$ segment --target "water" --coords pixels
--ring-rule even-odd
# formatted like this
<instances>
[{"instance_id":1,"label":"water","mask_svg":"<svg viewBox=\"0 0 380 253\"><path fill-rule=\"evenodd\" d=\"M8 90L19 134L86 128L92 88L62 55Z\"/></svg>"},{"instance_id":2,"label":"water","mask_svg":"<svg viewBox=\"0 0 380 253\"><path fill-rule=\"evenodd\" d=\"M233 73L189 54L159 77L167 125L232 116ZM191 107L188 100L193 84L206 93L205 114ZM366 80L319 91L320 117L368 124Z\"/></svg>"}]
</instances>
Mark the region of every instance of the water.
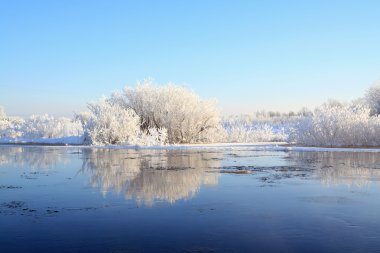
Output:
<instances>
[{"instance_id":1,"label":"water","mask_svg":"<svg viewBox=\"0 0 380 253\"><path fill-rule=\"evenodd\" d=\"M338 252L380 252L380 155L374 153L280 152L237 150L120 150L54 147L23 147L0 147L0 252L112 252L116 253L143 252Z\"/></svg>"}]
</instances>

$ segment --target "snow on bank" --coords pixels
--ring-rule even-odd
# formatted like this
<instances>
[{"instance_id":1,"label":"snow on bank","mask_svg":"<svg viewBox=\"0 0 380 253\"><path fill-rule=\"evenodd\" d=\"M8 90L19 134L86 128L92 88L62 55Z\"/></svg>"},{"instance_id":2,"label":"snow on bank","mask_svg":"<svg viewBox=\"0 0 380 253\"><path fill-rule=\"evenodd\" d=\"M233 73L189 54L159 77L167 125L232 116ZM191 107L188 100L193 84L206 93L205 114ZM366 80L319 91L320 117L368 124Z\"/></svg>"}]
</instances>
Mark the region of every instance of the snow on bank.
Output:
<instances>
[{"instance_id":1,"label":"snow on bank","mask_svg":"<svg viewBox=\"0 0 380 253\"><path fill-rule=\"evenodd\" d=\"M153 146L125 145L92 146L83 145L83 137L71 136L70 137L45 139L9 138L0 138L0 144L16 145L20 144L25 145L42 145L46 146L53 145L59 145L67 147L73 146L82 148L109 149L130 149L159 150L211 150L226 151L230 150L235 151L275 151L292 152L290 151L299 152L361 152L380 153L380 148L343 148L321 147L315 147L293 146L285 142L267 142L245 143L224 143L202 144L155 145Z\"/></svg>"},{"instance_id":2,"label":"snow on bank","mask_svg":"<svg viewBox=\"0 0 380 253\"><path fill-rule=\"evenodd\" d=\"M66 136L68 137L54 138L30 138L20 137L16 138L6 137L1 137L0 140L0 144L16 144L14 145L21 144L31 144L52 145L82 145L83 143L83 137L81 136Z\"/></svg>"},{"instance_id":3,"label":"snow on bank","mask_svg":"<svg viewBox=\"0 0 380 253\"><path fill-rule=\"evenodd\" d=\"M292 146L284 146L282 147L278 147L273 151L286 151L305 152L359 152L376 153L380 153L380 148L339 148L319 147L312 147Z\"/></svg>"},{"instance_id":4,"label":"snow on bank","mask_svg":"<svg viewBox=\"0 0 380 253\"><path fill-rule=\"evenodd\" d=\"M120 149L150 149L154 150L158 149L171 150L224 150L226 151L231 150L236 151L240 150L245 151L279 151L288 152L292 151L299 152L365 152L380 153L380 148L340 148L318 147L289 146L289 144L285 142L258 142L256 143L227 143L205 144L195 144L173 145L151 146L93 146L93 148Z\"/></svg>"}]
</instances>

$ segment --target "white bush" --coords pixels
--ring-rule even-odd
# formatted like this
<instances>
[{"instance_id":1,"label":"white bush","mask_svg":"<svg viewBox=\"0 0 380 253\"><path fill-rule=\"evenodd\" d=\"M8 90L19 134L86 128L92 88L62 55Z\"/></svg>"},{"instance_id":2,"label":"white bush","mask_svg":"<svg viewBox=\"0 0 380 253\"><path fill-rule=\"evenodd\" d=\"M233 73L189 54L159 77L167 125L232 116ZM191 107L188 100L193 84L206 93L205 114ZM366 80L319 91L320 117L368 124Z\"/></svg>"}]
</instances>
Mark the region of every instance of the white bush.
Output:
<instances>
[{"instance_id":1,"label":"white bush","mask_svg":"<svg viewBox=\"0 0 380 253\"><path fill-rule=\"evenodd\" d=\"M28 139L53 138L60 138L72 136L81 136L83 132L80 122L63 117L57 118L47 115L32 115L29 119L25 120L19 117L13 117L7 116L2 108L0 108L0 137Z\"/></svg>"},{"instance_id":2,"label":"white bush","mask_svg":"<svg viewBox=\"0 0 380 253\"><path fill-rule=\"evenodd\" d=\"M281 116L269 117L266 113L262 112L260 115L252 116L247 115L231 116L223 120L223 125L226 131L226 136L225 141L228 142L246 143L259 142L284 141L288 138L288 133L289 125L294 121L293 116L290 118L286 116Z\"/></svg>"},{"instance_id":3,"label":"white bush","mask_svg":"<svg viewBox=\"0 0 380 253\"><path fill-rule=\"evenodd\" d=\"M102 98L99 103L88 104L89 111L79 114L74 120L66 118L57 118L47 115L34 115L25 120L19 117L11 117L6 115L2 107L0 107L0 137L6 142L12 141L17 137L17 141L32 142L36 139L46 139L76 136L79 144L84 136L85 143L97 145L123 144L130 145L162 145L168 143L201 143L224 142L255 142L288 141L302 145L325 146L380 146L380 89L380 82L369 88L364 98L360 98L348 104L344 104L337 101L331 101L317 108L314 112L304 109L297 113L292 112L286 113L259 111L252 116L244 115L236 116L221 120L214 100L203 100L191 90L171 84L164 86L158 86L150 80L144 80L133 89L126 87L123 92L113 94L110 99Z\"/></svg>"},{"instance_id":4,"label":"white bush","mask_svg":"<svg viewBox=\"0 0 380 253\"><path fill-rule=\"evenodd\" d=\"M112 99L113 103L121 105L126 109L133 109L140 117L142 130L146 130L152 128L163 128L167 129L168 139L169 143L193 143L205 141L208 142L216 138L210 134L215 133L215 129L220 128L220 120L218 111L216 107L216 102L213 100L204 101L192 91L183 87L177 86L171 84L164 86L157 86L150 80L145 80L138 84L135 89L126 87L123 93L118 93L114 94Z\"/></svg>"},{"instance_id":5,"label":"white bush","mask_svg":"<svg viewBox=\"0 0 380 253\"><path fill-rule=\"evenodd\" d=\"M316 109L313 116L302 118L296 126L291 136L291 140L296 143L308 145L337 147L342 146L376 146L380 145L380 118L376 116L371 117L369 108L363 105L357 104L355 105L335 103L326 103Z\"/></svg>"},{"instance_id":6,"label":"white bush","mask_svg":"<svg viewBox=\"0 0 380 253\"><path fill-rule=\"evenodd\" d=\"M1 105L0 107L0 120L2 120L6 118L7 116L5 112L3 107Z\"/></svg>"},{"instance_id":7,"label":"white bush","mask_svg":"<svg viewBox=\"0 0 380 253\"><path fill-rule=\"evenodd\" d=\"M59 138L73 136L79 136L83 134L83 130L81 125L79 121L77 121L64 117L56 118L49 115L45 114L43 115L33 115L28 119L24 122L22 129L22 137L34 139L35 138Z\"/></svg>"},{"instance_id":8,"label":"white bush","mask_svg":"<svg viewBox=\"0 0 380 253\"><path fill-rule=\"evenodd\" d=\"M140 130L138 135L136 144L139 145L151 146L158 145L162 145L166 144L167 140L167 130L164 128L150 128L146 131L142 130Z\"/></svg>"},{"instance_id":9,"label":"white bush","mask_svg":"<svg viewBox=\"0 0 380 253\"><path fill-rule=\"evenodd\" d=\"M125 144L136 144L140 129L140 118L132 109L124 108L116 104L111 104L108 99L102 98L97 104L93 103L88 105L89 112L80 114L76 117L82 122L85 134L85 139L87 143L96 145Z\"/></svg>"},{"instance_id":10,"label":"white bush","mask_svg":"<svg viewBox=\"0 0 380 253\"><path fill-rule=\"evenodd\" d=\"M22 135L22 128L24 124L25 123L23 119L19 117L13 117L7 116L3 108L4 107L0 107L0 137L7 137L14 138L18 137Z\"/></svg>"},{"instance_id":11,"label":"white bush","mask_svg":"<svg viewBox=\"0 0 380 253\"><path fill-rule=\"evenodd\" d=\"M380 113L380 81L376 83L368 89L365 96L365 100L370 109L371 115L379 115Z\"/></svg>"},{"instance_id":12,"label":"white bush","mask_svg":"<svg viewBox=\"0 0 380 253\"><path fill-rule=\"evenodd\" d=\"M254 125L237 125L231 126L226 129L227 133L227 137L226 142L246 143L261 142L282 141L286 141L287 136L284 131L276 131L271 125L265 124L256 124Z\"/></svg>"}]
</instances>

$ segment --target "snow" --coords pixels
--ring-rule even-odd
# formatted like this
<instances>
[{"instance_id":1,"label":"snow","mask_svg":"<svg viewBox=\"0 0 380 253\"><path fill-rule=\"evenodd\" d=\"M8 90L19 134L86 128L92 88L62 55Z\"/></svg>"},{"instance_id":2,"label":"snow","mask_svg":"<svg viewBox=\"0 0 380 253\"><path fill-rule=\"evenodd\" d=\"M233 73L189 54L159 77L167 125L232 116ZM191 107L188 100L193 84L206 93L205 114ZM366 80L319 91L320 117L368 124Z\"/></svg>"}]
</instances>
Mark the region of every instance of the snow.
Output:
<instances>
[{"instance_id":1,"label":"snow","mask_svg":"<svg viewBox=\"0 0 380 253\"><path fill-rule=\"evenodd\" d=\"M87 112L76 114L74 118L55 117L48 115L33 115L26 120L19 117L7 116L4 110L0 106L0 143L7 144L82 145L103 146L107 148L137 148L194 149L226 149L245 148L257 150L308 151L345 151L349 150L371 152L380 146L380 116L376 115L380 106L380 85L375 86L368 91L365 99L361 99L346 103L332 100L319 106L312 112L305 109L297 113L282 114L271 112L257 112L255 116L242 115L225 118L221 118L215 101L202 99L190 89L172 84L161 86L156 84L151 80L143 80L133 89L126 87L123 92L116 92L111 97L102 99L97 103L89 103ZM356 147L354 150L340 147ZM188 145L180 145L176 143L185 143ZM188 143L203 143L190 145ZM323 148L311 148L317 146Z\"/></svg>"},{"instance_id":2,"label":"snow","mask_svg":"<svg viewBox=\"0 0 380 253\"><path fill-rule=\"evenodd\" d=\"M38 139L16 138L0 138L0 144L8 144L15 145L22 144L34 145L43 144L47 146L52 145L60 145L68 147L73 146L84 148L105 149L128 149L165 150L215 150L222 151L235 150L258 151L273 151L292 152L290 151L299 152L361 152L380 153L380 148L343 148L321 147L292 146L285 142L267 142L245 143L224 143L202 144L165 145L140 146L138 145L118 145L96 146L91 146L83 145L83 138L76 136L69 136L71 137L43 139L43 138Z\"/></svg>"},{"instance_id":3,"label":"snow","mask_svg":"<svg viewBox=\"0 0 380 253\"><path fill-rule=\"evenodd\" d=\"M16 138L6 137L1 137L0 140L0 144L35 144L56 145L82 145L83 143L83 137L81 136L66 136L68 137L54 138L28 138L20 137Z\"/></svg>"},{"instance_id":4,"label":"snow","mask_svg":"<svg viewBox=\"0 0 380 253\"><path fill-rule=\"evenodd\" d=\"M236 150L259 151L279 151L288 152L292 151L299 152L369 152L380 153L380 148L340 148L318 147L289 146L289 144L284 142L259 142L255 143L224 143L202 144L195 144L173 145L167 145L145 146L134 146L130 145L124 146L93 146L93 148L121 149L150 149L157 150L155 149L174 150L221 150L225 151L230 150Z\"/></svg>"},{"instance_id":5,"label":"snow","mask_svg":"<svg viewBox=\"0 0 380 253\"><path fill-rule=\"evenodd\" d=\"M150 149L168 149L191 150L238 150L261 151L283 151L287 152L291 151L300 152L376 152L380 152L380 148L339 148L317 147L288 146L288 144L284 142L260 142L256 143L231 143L197 144L173 145L151 146L101 146L97 148L112 148L121 149L125 148Z\"/></svg>"}]
</instances>

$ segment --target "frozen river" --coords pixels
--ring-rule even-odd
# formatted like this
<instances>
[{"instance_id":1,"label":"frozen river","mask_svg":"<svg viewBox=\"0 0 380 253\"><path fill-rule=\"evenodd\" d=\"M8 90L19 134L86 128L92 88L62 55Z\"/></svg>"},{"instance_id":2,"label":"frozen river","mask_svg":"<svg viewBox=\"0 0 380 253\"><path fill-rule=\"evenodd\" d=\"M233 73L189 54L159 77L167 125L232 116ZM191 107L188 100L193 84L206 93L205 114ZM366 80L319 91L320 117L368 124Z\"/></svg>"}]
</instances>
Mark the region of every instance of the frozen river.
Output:
<instances>
[{"instance_id":1,"label":"frozen river","mask_svg":"<svg viewBox=\"0 0 380 253\"><path fill-rule=\"evenodd\" d=\"M237 148L233 149L150 150L55 147L1 146L0 151L0 252L105 252L112 253L149 252L302 252L380 252L380 153L352 152L323 152L261 151Z\"/></svg>"}]
</instances>

